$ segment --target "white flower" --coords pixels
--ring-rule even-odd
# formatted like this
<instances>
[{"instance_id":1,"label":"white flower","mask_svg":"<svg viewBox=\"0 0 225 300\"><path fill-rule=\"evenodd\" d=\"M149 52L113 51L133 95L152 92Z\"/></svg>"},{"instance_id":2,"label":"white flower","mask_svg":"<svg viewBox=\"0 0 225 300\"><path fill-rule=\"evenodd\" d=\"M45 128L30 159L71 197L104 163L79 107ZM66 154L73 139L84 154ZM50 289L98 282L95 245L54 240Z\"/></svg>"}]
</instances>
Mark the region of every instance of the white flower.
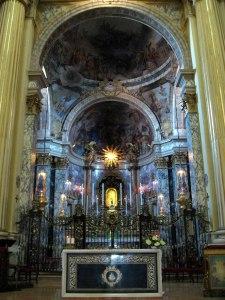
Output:
<instances>
[{"instance_id":1,"label":"white flower","mask_svg":"<svg viewBox=\"0 0 225 300\"><path fill-rule=\"evenodd\" d=\"M163 246L166 244L163 240L160 240L160 244Z\"/></svg>"},{"instance_id":2,"label":"white flower","mask_svg":"<svg viewBox=\"0 0 225 300\"><path fill-rule=\"evenodd\" d=\"M145 241L147 245L151 245L152 243L150 239L146 239L146 241Z\"/></svg>"},{"instance_id":3,"label":"white flower","mask_svg":"<svg viewBox=\"0 0 225 300\"><path fill-rule=\"evenodd\" d=\"M154 241L158 240L158 237L157 236L153 236L152 239Z\"/></svg>"},{"instance_id":4,"label":"white flower","mask_svg":"<svg viewBox=\"0 0 225 300\"><path fill-rule=\"evenodd\" d=\"M157 242L154 244L156 247L160 246L160 242Z\"/></svg>"}]
</instances>

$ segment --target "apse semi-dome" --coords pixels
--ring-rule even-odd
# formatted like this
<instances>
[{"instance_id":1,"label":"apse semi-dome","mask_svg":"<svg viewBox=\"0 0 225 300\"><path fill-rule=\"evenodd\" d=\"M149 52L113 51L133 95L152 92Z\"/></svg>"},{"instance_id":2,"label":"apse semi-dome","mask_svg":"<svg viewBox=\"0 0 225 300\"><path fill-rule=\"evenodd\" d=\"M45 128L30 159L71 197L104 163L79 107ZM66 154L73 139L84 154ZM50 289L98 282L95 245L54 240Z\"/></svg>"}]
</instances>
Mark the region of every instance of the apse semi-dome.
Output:
<instances>
[{"instance_id":1,"label":"apse semi-dome","mask_svg":"<svg viewBox=\"0 0 225 300\"><path fill-rule=\"evenodd\" d=\"M117 147L121 149L124 154L126 154L128 144L132 144L137 145L140 154L145 154L149 152L151 148L151 144L153 140L153 134L151 126L145 116L141 112L127 104L113 101L109 101L96 104L90 107L80 114L74 121L69 134L69 140L73 152L79 155L84 156L86 145L91 142L95 142L99 153L101 153L102 149L108 147Z\"/></svg>"}]
</instances>

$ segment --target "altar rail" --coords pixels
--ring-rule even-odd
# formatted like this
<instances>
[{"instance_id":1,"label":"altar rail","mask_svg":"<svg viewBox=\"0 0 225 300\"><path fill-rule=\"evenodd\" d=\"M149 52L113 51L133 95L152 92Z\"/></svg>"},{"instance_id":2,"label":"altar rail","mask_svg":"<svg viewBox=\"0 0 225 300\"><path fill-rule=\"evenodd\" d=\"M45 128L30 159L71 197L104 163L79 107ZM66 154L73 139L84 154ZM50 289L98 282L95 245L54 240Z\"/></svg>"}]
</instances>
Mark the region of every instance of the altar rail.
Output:
<instances>
[{"instance_id":1,"label":"altar rail","mask_svg":"<svg viewBox=\"0 0 225 300\"><path fill-rule=\"evenodd\" d=\"M163 249L163 268L181 268L194 265L201 265L202 259L202 249L206 241L204 234L200 235L202 231L198 222L194 222L194 230L198 235L192 232L190 236L184 225L185 223L181 220L169 226L159 226L151 216L147 215L133 216L133 217L120 214L115 222L106 216L93 216L75 215L65 224L55 224L48 221L43 215L32 212L28 217L24 217L19 224L20 228L20 243L19 262L24 265L33 266L38 270L46 272L57 272L61 271L61 253L64 248L87 249L128 249L147 248L145 240L148 235L153 232L160 232L162 238L166 241L166 245ZM174 233L176 234L174 239Z\"/></svg>"}]
</instances>

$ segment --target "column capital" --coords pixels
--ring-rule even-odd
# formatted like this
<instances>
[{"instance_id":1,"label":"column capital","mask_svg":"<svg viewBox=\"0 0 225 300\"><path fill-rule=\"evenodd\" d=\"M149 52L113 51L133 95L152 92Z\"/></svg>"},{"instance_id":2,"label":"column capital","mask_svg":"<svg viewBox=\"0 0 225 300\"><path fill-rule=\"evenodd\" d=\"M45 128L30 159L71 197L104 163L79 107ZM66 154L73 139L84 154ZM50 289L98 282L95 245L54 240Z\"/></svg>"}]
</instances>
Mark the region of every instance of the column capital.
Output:
<instances>
[{"instance_id":1,"label":"column capital","mask_svg":"<svg viewBox=\"0 0 225 300\"><path fill-rule=\"evenodd\" d=\"M54 159L55 164L55 168L58 169L66 169L68 167L69 163L68 159L65 157L55 157L55 161Z\"/></svg>"},{"instance_id":2,"label":"column capital","mask_svg":"<svg viewBox=\"0 0 225 300\"><path fill-rule=\"evenodd\" d=\"M160 158L156 158L154 161L154 163L157 169L167 168L168 158L169 157L158 157Z\"/></svg>"},{"instance_id":3,"label":"column capital","mask_svg":"<svg viewBox=\"0 0 225 300\"><path fill-rule=\"evenodd\" d=\"M53 159L54 158L50 155L48 154L50 153L37 153L36 156L36 163L40 165L50 165Z\"/></svg>"},{"instance_id":4,"label":"column capital","mask_svg":"<svg viewBox=\"0 0 225 300\"><path fill-rule=\"evenodd\" d=\"M38 115L41 111L41 109L42 105L41 100L38 94L29 94L27 95L26 104L27 110L27 114L32 115Z\"/></svg>"},{"instance_id":5,"label":"column capital","mask_svg":"<svg viewBox=\"0 0 225 300\"><path fill-rule=\"evenodd\" d=\"M183 105L183 109L188 111L190 113L194 113L198 112L197 103L197 96L195 92L191 92L187 93L184 93L182 97Z\"/></svg>"},{"instance_id":6,"label":"column capital","mask_svg":"<svg viewBox=\"0 0 225 300\"><path fill-rule=\"evenodd\" d=\"M172 160L173 164L186 164L188 159L188 154L185 152L178 152L172 155Z\"/></svg>"},{"instance_id":7,"label":"column capital","mask_svg":"<svg viewBox=\"0 0 225 300\"><path fill-rule=\"evenodd\" d=\"M46 88L48 85L47 79L45 77L42 71L36 70L32 70L28 72L29 81L28 86L28 93L33 94L38 94L41 98L41 90L42 88Z\"/></svg>"}]
</instances>

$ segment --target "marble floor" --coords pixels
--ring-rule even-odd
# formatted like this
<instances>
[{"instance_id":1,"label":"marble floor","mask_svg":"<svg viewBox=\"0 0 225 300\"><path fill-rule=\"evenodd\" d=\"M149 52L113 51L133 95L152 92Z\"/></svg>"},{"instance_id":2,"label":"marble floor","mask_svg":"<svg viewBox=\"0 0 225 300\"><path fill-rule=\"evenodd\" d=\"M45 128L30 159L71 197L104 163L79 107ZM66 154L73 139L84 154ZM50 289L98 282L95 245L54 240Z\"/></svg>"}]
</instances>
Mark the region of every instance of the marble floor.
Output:
<instances>
[{"instance_id":1,"label":"marble floor","mask_svg":"<svg viewBox=\"0 0 225 300\"><path fill-rule=\"evenodd\" d=\"M61 278L59 277L48 277L46 278L40 278L39 283L32 288L22 290L8 293L0 293L0 300L61 300L61 292L60 288ZM163 287L165 292L163 300L204 300L221 300L224 298L218 298L214 297L208 298L202 296L202 283L190 283L164 282ZM121 298L105 298L107 300L115 299L119 300ZM136 300L142 298L130 298ZM89 299L93 300L97 298L89 298ZM100 298L103 300L104 298Z\"/></svg>"}]
</instances>

